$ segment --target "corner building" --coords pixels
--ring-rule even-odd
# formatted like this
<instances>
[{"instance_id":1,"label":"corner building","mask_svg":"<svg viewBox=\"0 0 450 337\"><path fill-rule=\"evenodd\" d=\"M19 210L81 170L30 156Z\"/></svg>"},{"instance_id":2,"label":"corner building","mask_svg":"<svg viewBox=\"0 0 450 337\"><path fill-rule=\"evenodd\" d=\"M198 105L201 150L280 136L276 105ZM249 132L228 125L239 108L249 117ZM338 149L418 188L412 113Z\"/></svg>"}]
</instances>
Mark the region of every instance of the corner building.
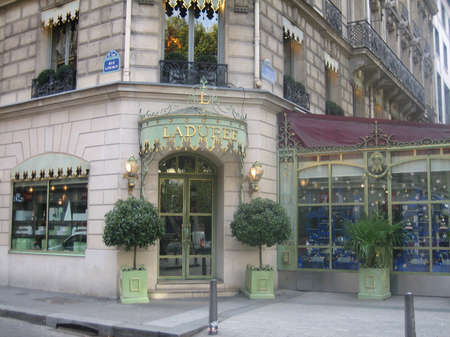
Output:
<instances>
[{"instance_id":1,"label":"corner building","mask_svg":"<svg viewBox=\"0 0 450 337\"><path fill-rule=\"evenodd\" d=\"M447 295L448 240L449 166L447 162L450 129L436 125L436 94L434 74L433 17L439 11L434 0L376 1L223 1L213 0L185 1L0 0L0 284L4 285L117 298L120 265L131 264L132 255L120 249L105 247L102 241L104 217L118 198L143 197L157 205L166 223L166 233L156 246L138 252L138 263L146 265L150 298L203 294L212 278L219 279L219 294L228 295L243 289L246 264L258 264L258 250L241 245L231 236L230 225L238 204L254 197L270 198L283 204L291 216L294 236L287 242L264 250L263 262L276 266L276 286L295 289L357 292L357 263L351 253L342 250L345 237L341 219L357 220L358 214L378 206L395 215L413 232L393 267L394 293L422 278L431 286L418 288L417 294ZM257 191L250 193L247 175L254 162L260 162L265 170ZM126 161L133 155L141 167L133 181L124 177ZM368 170L374 158L383 159L375 172ZM374 136L387 138L383 141L361 141Z\"/></svg>"}]
</instances>

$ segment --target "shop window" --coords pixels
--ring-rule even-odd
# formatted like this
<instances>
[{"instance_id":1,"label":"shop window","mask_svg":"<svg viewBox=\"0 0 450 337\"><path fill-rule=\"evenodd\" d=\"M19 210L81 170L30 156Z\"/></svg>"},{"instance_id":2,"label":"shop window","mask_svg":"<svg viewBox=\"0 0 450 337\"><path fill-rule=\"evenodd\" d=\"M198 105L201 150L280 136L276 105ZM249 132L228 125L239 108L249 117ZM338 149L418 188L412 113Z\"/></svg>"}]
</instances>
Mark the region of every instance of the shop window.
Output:
<instances>
[{"instance_id":1,"label":"shop window","mask_svg":"<svg viewBox=\"0 0 450 337\"><path fill-rule=\"evenodd\" d=\"M12 227L11 238L11 250L30 251L56 253L70 253L83 254L86 248L87 228L88 193L87 178L74 178L70 179L52 179L44 181L31 181L15 182L13 189Z\"/></svg>"},{"instance_id":2,"label":"shop window","mask_svg":"<svg viewBox=\"0 0 450 337\"><path fill-rule=\"evenodd\" d=\"M170 2L166 0L165 13L166 20L165 25L165 48L164 50L165 60L169 60L214 63L220 62L218 50L219 46L219 10L213 8L211 3L205 3L204 8L199 8L197 2L193 3L189 8L184 8L184 2L178 0L175 7L171 7Z\"/></svg>"}]
</instances>

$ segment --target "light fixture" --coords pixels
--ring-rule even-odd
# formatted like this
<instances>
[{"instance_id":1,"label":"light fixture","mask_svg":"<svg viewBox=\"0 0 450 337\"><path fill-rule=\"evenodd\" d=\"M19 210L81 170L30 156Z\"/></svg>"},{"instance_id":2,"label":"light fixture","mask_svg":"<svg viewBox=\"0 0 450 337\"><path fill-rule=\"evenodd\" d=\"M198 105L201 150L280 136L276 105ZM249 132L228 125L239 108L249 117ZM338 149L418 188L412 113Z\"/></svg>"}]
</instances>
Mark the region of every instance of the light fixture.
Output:
<instances>
[{"instance_id":1,"label":"light fixture","mask_svg":"<svg viewBox=\"0 0 450 337\"><path fill-rule=\"evenodd\" d=\"M301 179L300 178L299 183L302 188L305 188L309 183L309 179Z\"/></svg>"},{"instance_id":2,"label":"light fixture","mask_svg":"<svg viewBox=\"0 0 450 337\"><path fill-rule=\"evenodd\" d=\"M130 195L135 186L134 181L135 177L137 180L138 178L137 172L139 168L139 165L136 159L135 159L133 155L127 160L127 161L125 165L126 172L123 177L128 179L128 191Z\"/></svg>"},{"instance_id":3,"label":"light fixture","mask_svg":"<svg viewBox=\"0 0 450 337\"><path fill-rule=\"evenodd\" d=\"M245 180L249 182L250 196L252 196L254 192L259 190L259 182L264 172L264 171L261 164L257 160L252 166L249 173L246 177Z\"/></svg>"}]
</instances>

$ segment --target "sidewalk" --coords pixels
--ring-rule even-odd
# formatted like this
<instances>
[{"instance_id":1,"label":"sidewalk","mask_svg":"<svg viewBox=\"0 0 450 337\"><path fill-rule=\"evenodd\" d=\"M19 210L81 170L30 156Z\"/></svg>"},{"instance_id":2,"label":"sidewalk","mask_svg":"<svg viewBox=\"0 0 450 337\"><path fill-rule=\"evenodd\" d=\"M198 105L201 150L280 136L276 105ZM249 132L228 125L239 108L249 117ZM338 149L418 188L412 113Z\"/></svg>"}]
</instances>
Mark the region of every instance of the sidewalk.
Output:
<instances>
[{"instance_id":1,"label":"sidewalk","mask_svg":"<svg viewBox=\"0 0 450 337\"><path fill-rule=\"evenodd\" d=\"M219 336L335 336L343 337L368 336L404 336L404 296L395 296L384 301L358 300L356 294L345 294L276 290L276 300L249 300L241 295L230 297L218 298L219 324ZM119 300L106 299L9 287L0 287L0 316L13 318L54 327L61 324L75 324L89 327L98 331L101 336L124 337L129 336L208 336L209 298L153 300L148 304L122 305ZM437 337L450 335L450 298L416 297L414 299L417 337L426 336Z\"/></svg>"}]
</instances>

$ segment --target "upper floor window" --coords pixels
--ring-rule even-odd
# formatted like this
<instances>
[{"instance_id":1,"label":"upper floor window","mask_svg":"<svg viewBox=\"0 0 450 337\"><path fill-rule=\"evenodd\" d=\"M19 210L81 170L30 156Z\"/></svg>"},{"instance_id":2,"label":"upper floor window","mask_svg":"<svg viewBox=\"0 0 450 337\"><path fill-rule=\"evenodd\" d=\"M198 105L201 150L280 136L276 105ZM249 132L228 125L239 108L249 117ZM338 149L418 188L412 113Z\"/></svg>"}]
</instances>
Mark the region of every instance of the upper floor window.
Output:
<instances>
[{"instance_id":1,"label":"upper floor window","mask_svg":"<svg viewBox=\"0 0 450 337\"><path fill-rule=\"evenodd\" d=\"M184 1L178 0L175 5L170 1L166 1L165 8L165 15L166 19L165 28L165 45L164 54L166 60L192 61L211 63L215 63L220 62L219 57L219 5L216 9L212 3L204 3L202 8L197 1L186 9Z\"/></svg>"},{"instance_id":2,"label":"upper floor window","mask_svg":"<svg viewBox=\"0 0 450 337\"><path fill-rule=\"evenodd\" d=\"M435 30L435 45L436 55L439 56L440 56L440 47L438 46L440 46L439 42L440 44L439 34L438 30Z\"/></svg>"},{"instance_id":3,"label":"upper floor window","mask_svg":"<svg viewBox=\"0 0 450 337\"><path fill-rule=\"evenodd\" d=\"M448 61L447 56L448 58L447 51L447 47L444 43L443 48L443 53L444 65L445 69L448 69Z\"/></svg>"}]
</instances>

